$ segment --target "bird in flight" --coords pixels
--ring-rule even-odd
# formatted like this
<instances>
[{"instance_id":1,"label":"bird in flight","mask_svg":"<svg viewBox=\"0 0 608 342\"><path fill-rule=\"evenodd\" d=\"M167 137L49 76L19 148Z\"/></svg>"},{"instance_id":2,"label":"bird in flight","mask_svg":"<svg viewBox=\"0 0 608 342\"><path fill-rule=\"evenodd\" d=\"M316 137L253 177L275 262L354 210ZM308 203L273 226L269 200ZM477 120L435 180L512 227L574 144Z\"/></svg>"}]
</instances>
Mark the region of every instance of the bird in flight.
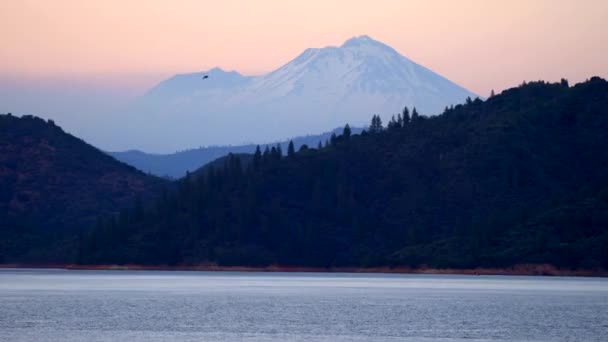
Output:
<instances>
[{"instance_id":1,"label":"bird in flight","mask_svg":"<svg viewBox=\"0 0 608 342\"><path fill-rule=\"evenodd\" d=\"M205 75L201 78L204 79L206 79L210 76L206 75Z\"/></svg>"}]
</instances>

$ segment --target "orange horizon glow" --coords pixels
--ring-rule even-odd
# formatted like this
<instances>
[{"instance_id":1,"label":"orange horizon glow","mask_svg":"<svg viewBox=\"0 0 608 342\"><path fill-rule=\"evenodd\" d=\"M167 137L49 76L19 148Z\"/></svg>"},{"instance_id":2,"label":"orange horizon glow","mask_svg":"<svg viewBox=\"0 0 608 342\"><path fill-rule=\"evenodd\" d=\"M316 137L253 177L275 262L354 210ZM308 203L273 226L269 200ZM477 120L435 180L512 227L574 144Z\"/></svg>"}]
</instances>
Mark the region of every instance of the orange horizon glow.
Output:
<instances>
[{"instance_id":1,"label":"orange horizon glow","mask_svg":"<svg viewBox=\"0 0 608 342\"><path fill-rule=\"evenodd\" d=\"M337 46L352 36L366 34L391 46L410 59L483 96L487 96L491 89L499 90L519 84L524 80L558 80L563 77L577 83L594 75L608 78L608 28L608 0L574 1L482 1L474 0L452 1L248 1L163 1L157 0L133 1L21 0L0 3L0 76L34 83L50 79L80 79L106 86L143 89L172 74L205 70L217 66L247 74L262 74L281 66L309 47Z\"/></svg>"}]
</instances>

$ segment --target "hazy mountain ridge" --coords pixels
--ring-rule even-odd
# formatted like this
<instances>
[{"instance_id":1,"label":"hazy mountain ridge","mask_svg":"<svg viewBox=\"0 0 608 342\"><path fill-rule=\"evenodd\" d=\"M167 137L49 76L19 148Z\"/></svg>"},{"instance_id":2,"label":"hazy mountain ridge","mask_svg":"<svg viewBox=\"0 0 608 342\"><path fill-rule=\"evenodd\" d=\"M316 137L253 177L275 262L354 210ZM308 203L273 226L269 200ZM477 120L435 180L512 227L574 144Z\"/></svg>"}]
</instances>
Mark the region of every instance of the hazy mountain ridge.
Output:
<instances>
[{"instance_id":1,"label":"hazy mountain ridge","mask_svg":"<svg viewBox=\"0 0 608 342\"><path fill-rule=\"evenodd\" d=\"M131 128L146 131L146 135L137 137L142 141L130 145L153 151L182 149L189 146L210 145L239 145L246 141L271 141L323 131L349 123L353 126L364 126L372 114L380 114L385 121L404 107L415 107L426 116L440 113L446 106L463 102L468 97L476 98L476 95L401 55L390 47L367 36L351 38L339 47L309 48L294 59L275 70L260 76L244 76L235 71L229 72L216 68L203 72L177 75L159 84L146 93L125 111L135 123Z\"/></svg>"},{"instance_id":2,"label":"hazy mountain ridge","mask_svg":"<svg viewBox=\"0 0 608 342\"><path fill-rule=\"evenodd\" d=\"M235 154L253 153L257 147L256 143L236 146L211 146L177 152L169 154L153 154L135 150L119 152L108 152L111 156L144 172L153 174L160 177L177 178L185 176L188 171L192 172L209 163L230 153ZM303 145L308 145L309 147L316 148L320 142L324 143L329 140L332 134L340 134L343 130L340 128L332 131L316 135L311 135L293 138L289 140L266 144L260 144L261 148L270 147L280 145L283 151L286 153L289 141L293 141L295 149L299 149ZM357 134L361 132L362 128L352 128L353 134Z\"/></svg>"}]
</instances>

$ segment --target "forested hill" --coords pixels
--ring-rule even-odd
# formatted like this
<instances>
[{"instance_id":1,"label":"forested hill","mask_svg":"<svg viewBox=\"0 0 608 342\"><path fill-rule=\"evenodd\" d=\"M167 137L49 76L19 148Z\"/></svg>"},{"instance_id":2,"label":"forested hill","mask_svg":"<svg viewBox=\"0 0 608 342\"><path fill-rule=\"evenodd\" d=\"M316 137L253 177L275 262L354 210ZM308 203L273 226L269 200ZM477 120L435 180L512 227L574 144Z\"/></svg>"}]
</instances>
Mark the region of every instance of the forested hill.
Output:
<instances>
[{"instance_id":1,"label":"forested hill","mask_svg":"<svg viewBox=\"0 0 608 342\"><path fill-rule=\"evenodd\" d=\"M347 130L322 149L306 148L281 155L276 149L256 154L246 168L236 157L228 158L224 168L209 168L204 176L187 178L181 181L176 192L165 194L157 204L145 211L133 211L123 220L107 219L88 235L83 261L90 263L192 264L211 262L227 265L369 266L394 265L449 267L504 266L522 263L549 263L560 267L581 268L608 267L608 86L604 79L594 78L570 88L566 81L554 84L539 82L524 84L483 101L476 100L448 109L442 115L428 118L409 112L405 120L396 119L385 128L375 116L367 133L350 137Z\"/></svg>"},{"instance_id":2,"label":"forested hill","mask_svg":"<svg viewBox=\"0 0 608 342\"><path fill-rule=\"evenodd\" d=\"M70 228L78 228L93 225L99 215L107 215L132 206L137 196L143 199L155 197L168 182L145 174L128 165L119 162L85 142L65 132L51 121L46 121L33 116L17 117L10 115L0 115L0 260L7 255L14 255L34 249L50 250L49 238L60 234Z\"/></svg>"}]
</instances>

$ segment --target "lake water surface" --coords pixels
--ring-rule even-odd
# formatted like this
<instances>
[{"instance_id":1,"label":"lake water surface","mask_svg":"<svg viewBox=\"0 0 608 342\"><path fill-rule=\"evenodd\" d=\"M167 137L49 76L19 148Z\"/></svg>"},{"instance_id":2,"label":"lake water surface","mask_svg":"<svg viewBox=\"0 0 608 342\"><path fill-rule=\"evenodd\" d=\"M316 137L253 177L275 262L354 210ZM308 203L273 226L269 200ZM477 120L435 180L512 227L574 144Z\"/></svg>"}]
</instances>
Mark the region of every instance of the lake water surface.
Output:
<instances>
[{"instance_id":1,"label":"lake water surface","mask_svg":"<svg viewBox=\"0 0 608 342\"><path fill-rule=\"evenodd\" d=\"M0 270L0 341L308 341L608 341L608 279L549 277L347 274L136 271Z\"/></svg>"}]
</instances>

